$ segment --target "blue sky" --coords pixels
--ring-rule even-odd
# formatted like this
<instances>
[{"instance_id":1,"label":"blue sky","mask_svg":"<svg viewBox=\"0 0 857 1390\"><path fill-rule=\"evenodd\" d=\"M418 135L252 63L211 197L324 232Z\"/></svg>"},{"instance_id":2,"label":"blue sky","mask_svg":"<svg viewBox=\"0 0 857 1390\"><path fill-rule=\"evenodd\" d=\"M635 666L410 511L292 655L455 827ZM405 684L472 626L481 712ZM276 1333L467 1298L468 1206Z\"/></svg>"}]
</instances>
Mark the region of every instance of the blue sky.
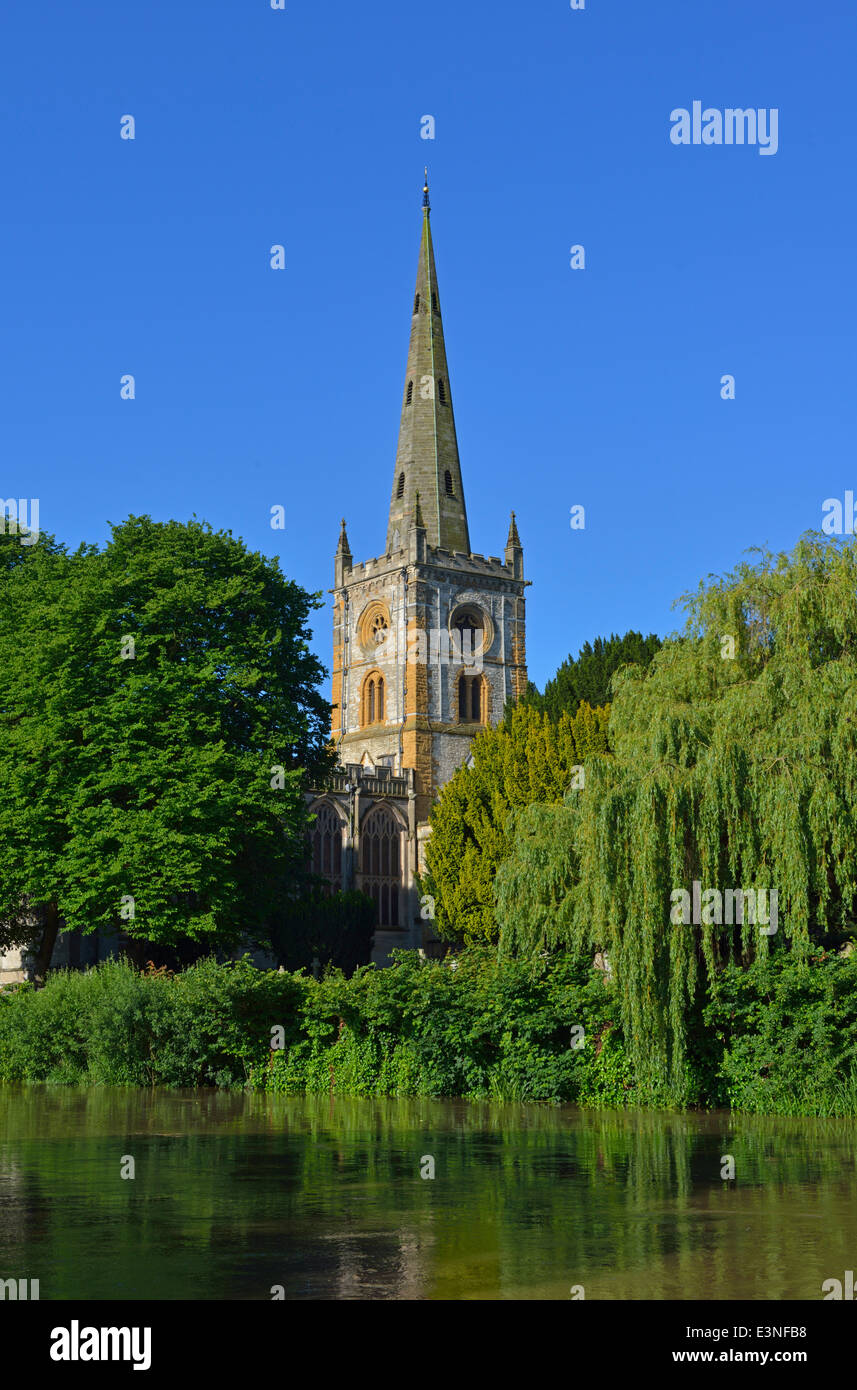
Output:
<instances>
[{"instance_id":1,"label":"blue sky","mask_svg":"<svg viewBox=\"0 0 857 1390\"><path fill-rule=\"evenodd\" d=\"M631 627L665 633L679 621L671 601L709 573L728 571L750 545L784 548L821 522L822 501L855 486L854 82L857 10L851 0L720 0L587 0L584 12L561 0L531 4L375 3L239 0L18 4L4 15L1 70L3 323L0 381L0 496L39 497L42 527L70 543L98 539L131 512L186 519L194 513L280 558L286 574L313 590L330 587L340 516L346 516L355 560L383 550L419 241L422 164L429 163L435 244L472 546L500 555L514 506L526 555L530 675L540 686L586 639ZM705 106L779 109L779 151L766 158L754 147L673 146L669 112L697 100ZM329 609L316 616L316 650L330 664ZM137 399L120 400L122 374L135 374ZM586 270L570 269L570 245L585 245ZM285 245L286 270L270 269L269 247ZM135 116L136 140L119 140L121 116ZM285 531L270 530L270 507L286 506ZM586 530L570 529L572 505L586 506ZM735 401L721 400L721 376L735 376ZM435 140L420 139L423 115L435 116Z\"/></svg>"}]
</instances>

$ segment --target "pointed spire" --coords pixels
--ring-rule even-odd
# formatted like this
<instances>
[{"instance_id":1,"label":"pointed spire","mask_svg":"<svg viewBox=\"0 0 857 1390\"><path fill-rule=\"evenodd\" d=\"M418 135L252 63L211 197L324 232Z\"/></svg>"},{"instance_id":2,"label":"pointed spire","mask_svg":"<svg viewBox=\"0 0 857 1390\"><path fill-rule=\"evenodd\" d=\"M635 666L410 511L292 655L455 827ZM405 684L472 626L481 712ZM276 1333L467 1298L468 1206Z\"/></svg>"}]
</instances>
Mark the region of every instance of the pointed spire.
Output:
<instances>
[{"instance_id":1,"label":"pointed spire","mask_svg":"<svg viewBox=\"0 0 857 1390\"><path fill-rule=\"evenodd\" d=\"M516 579L523 579L523 551L516 523L516 515L513 510L511 513L509 530L505 550L505 563Z\"/></svg>"},{"instance_id":2,"label":"pointed spire","mask_svg":"<svg viewBox=\"0 0 857 1390\"><path fill-rule=\"evenodd\" d=\"M351 560L351 554L346 529L346 522L344 517L341 521L341 530L336 552L337 556L346 556Z\"/></svg>"},{"instance_id":3,"label":"pointed spire","mask_svg":"<svg viewBox=\"0 0 857 1390\"><path fill-rule=\"evenodd\" d=\"M341 530L335 556L335 587L341 587L344 581L345 575L352 569L352 557L346 531L346 523L343 517L341 524Z\"/></svg>"},{"instance_id":4,"label":"pointed spire","mask_svg":"<svg viewBox=\"0 0 857 1390\"><path fill-rule=\"evenodd\" d=\"M449 378L430 223L430 209L427 169L423 195L423 223L406 371L404 395L388 525L387 553L396 550L414 512L415 493L419 488L427 545L470 554L470 544Z\"/></svg>"}]
</instances>

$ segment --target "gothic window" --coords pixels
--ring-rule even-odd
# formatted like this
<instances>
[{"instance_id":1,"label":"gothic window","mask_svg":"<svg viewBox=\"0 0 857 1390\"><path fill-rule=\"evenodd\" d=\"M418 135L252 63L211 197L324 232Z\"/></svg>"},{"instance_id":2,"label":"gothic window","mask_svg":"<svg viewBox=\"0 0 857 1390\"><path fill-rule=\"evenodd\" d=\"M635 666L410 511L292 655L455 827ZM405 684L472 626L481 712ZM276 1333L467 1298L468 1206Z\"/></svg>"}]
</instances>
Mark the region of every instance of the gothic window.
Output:
<instances>
[{"instance_id":1,"label":"gothic window","mask_svg":"<svg viewBox=\"0 0 857 1390\"><path fill-rule=\"evenodd\" d=\"M398 500L399 499L403 498L405 487L405 475L403 471L399 476L396 495Z\"/></svg>"},{"instance_id":2,"label":"gothic window","mask_svg":"<svg viewBox=\"0 0 857 1390\"><path fill-rule=\"evenodd\" d=\"M432 307L435 312L439 312L438 302L436 293L432 291Z\"/></svg>"},{"instance_id":3,"label":"gothic window","mask_svg":"<svg viewBox=\"0 0 857 1390\"><path fill-rule=\"evenodd\" d=\"M360 836L360 866L362 878L361 888L376 904L378 923L381 928L397 927L399 923L399 890L401 882L400 855L400 834L396 821L389 809L382 805L370 811L362 825Z\"/></svg>"},{"instance_id":4,"label":"gothic window","mask_svg":"<svg viewBox=\"0 0 857 1390\"><path fill-rule=\"evenodd\" d=\"M414 309L414 314L418 313L420 304L420 296L418 293L415 298Z\"/></svg>"},{"instance_id":5,"label":"gothic window","mask_svg":"<svg viewBox=\"0 0 857 1390\"><path fill-rule=\"evenodd\" d=\"M458 650L465 665L475 665L473 658L480 649L484 652L486 646L483 616L477 610L466 610L456 616L453 626L454 631L457 635Z\"/></svg>"},{"instance_id":6,"label":"gothic window","mask_svg":"<svg viewBox=\"0 0 857 1390\"><path fill-rule=\"evenodd\" d=\"M445 386L442 379L438 379L437 386L438 384L438 397L441 405L445 405L447 400Z\"/></svg>"},{"instance_id":7,"label":"gothic window","mask_svg":"<svg viewBox=\"0 0 857 1390\"><path fill-rule=\"evenodd\" d=\"M413 380L410 380L407 385L406 400L406 405L410 405L412 403L413 391Z\"/></svg>"},{"instance_id":8,"label":"gothic window","mask_svg":"<svg viewBox=\"0 0 857 1390\"><path fill-rule=\"evenodd\" d=\"M378 723L383 723L385 716L385 685L383 676L378 672L373 672L364 680L362 707L362 724L366 726Z\"/></svg>"},{"instance_id":9,"label":"gothic window","mask_svg":"<svg viewBox=\"0 0 857 1390\"><path fill-rule=\"evenodd\" d=\"M446 495L451 497L454 496L452 476L450 470L445 470L445 491Z\"/></svg>"},{"instance_id":10,"label":"gothic window","mask_svg":"<svg viewBox=\"0 0 857 1390\"><path fill-rule=\"evenodd\" d=\"M342 822L329 804L322 804L318 809L310 834L312 872L327 880L331 891L339 891L342 887Z\"/></svg>"},{"instance_id":11,"label":"gothic window","mask_svg":"<svg viewBox=\"0 0 857 1390\"><path fill-rule=\"evenodd\" d=\"M463 674L458 679L458 723L466 723L487 724L487 689L482 675L470 676Z\"/></svg>"},{"instance_id":12,"label":"gothic window","mask_svg":"<svg viewBox=\"0 0 857 1390\"><path fill-rule=\"evenodd\" d=\"M372 619L370 625L371 642L373 647L377 647L385 640L388 629L387 619L383 613L377 613Z\"/></svg>"}]
</instances>

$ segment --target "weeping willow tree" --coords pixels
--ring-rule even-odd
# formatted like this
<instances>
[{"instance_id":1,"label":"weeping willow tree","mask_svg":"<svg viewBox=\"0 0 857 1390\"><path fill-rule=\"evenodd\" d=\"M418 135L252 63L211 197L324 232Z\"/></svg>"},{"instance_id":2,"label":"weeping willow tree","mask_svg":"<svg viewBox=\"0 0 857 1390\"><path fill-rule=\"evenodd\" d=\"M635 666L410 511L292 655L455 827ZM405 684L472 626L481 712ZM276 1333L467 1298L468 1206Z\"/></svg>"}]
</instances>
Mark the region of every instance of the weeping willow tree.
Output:
<instances>
[{"instance_id":1,"label":"weeping willow tree","mask_svg":"<svg viewBox=\"0 0 857 1390\"><path fill-rule=\"evenodd\" d=\"M499 870L495 887L501 951L527 953L551 947L606 949L621 1001L627 1040L639 1080L671 1103L681 1103L688 1086L687 1019L700 988L715 989L718 969L730 959L746 965L775 944L806 958L815 937L844 937L853 931L857 874L857 544L809 535L789 554L760 554L725 578L711 578L683 600L688 615L684 632L666 643L646 672L632 666L615 678L609 733L611 753L585 762L585 787L569 793L561 806L532 806L518 813L511 828L512 852ZM766 890L767 922L752 919L744 892Z\"/></svg>"}]
</instances>

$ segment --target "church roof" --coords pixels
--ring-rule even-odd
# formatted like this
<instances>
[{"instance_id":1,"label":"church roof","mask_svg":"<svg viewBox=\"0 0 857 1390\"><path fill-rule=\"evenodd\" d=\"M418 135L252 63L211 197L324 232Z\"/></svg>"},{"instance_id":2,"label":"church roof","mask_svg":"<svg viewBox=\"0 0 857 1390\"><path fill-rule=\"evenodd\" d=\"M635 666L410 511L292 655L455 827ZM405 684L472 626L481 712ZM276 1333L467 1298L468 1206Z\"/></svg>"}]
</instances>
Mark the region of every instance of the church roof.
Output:
<instances>
[{"instance_id":1,"label":"church roof","mask_svg":"<svg viewBox=\"0 0 857 1390\"><path fill-rule=\"evenodd\" d=\"M423 220L398 445L388 525L387 553L407 544L407 532L416 519L417 492L428 545L469 554L470 544L442 321L430 222L427 173L423 201Z\"/></svg>"}]
</instances>

